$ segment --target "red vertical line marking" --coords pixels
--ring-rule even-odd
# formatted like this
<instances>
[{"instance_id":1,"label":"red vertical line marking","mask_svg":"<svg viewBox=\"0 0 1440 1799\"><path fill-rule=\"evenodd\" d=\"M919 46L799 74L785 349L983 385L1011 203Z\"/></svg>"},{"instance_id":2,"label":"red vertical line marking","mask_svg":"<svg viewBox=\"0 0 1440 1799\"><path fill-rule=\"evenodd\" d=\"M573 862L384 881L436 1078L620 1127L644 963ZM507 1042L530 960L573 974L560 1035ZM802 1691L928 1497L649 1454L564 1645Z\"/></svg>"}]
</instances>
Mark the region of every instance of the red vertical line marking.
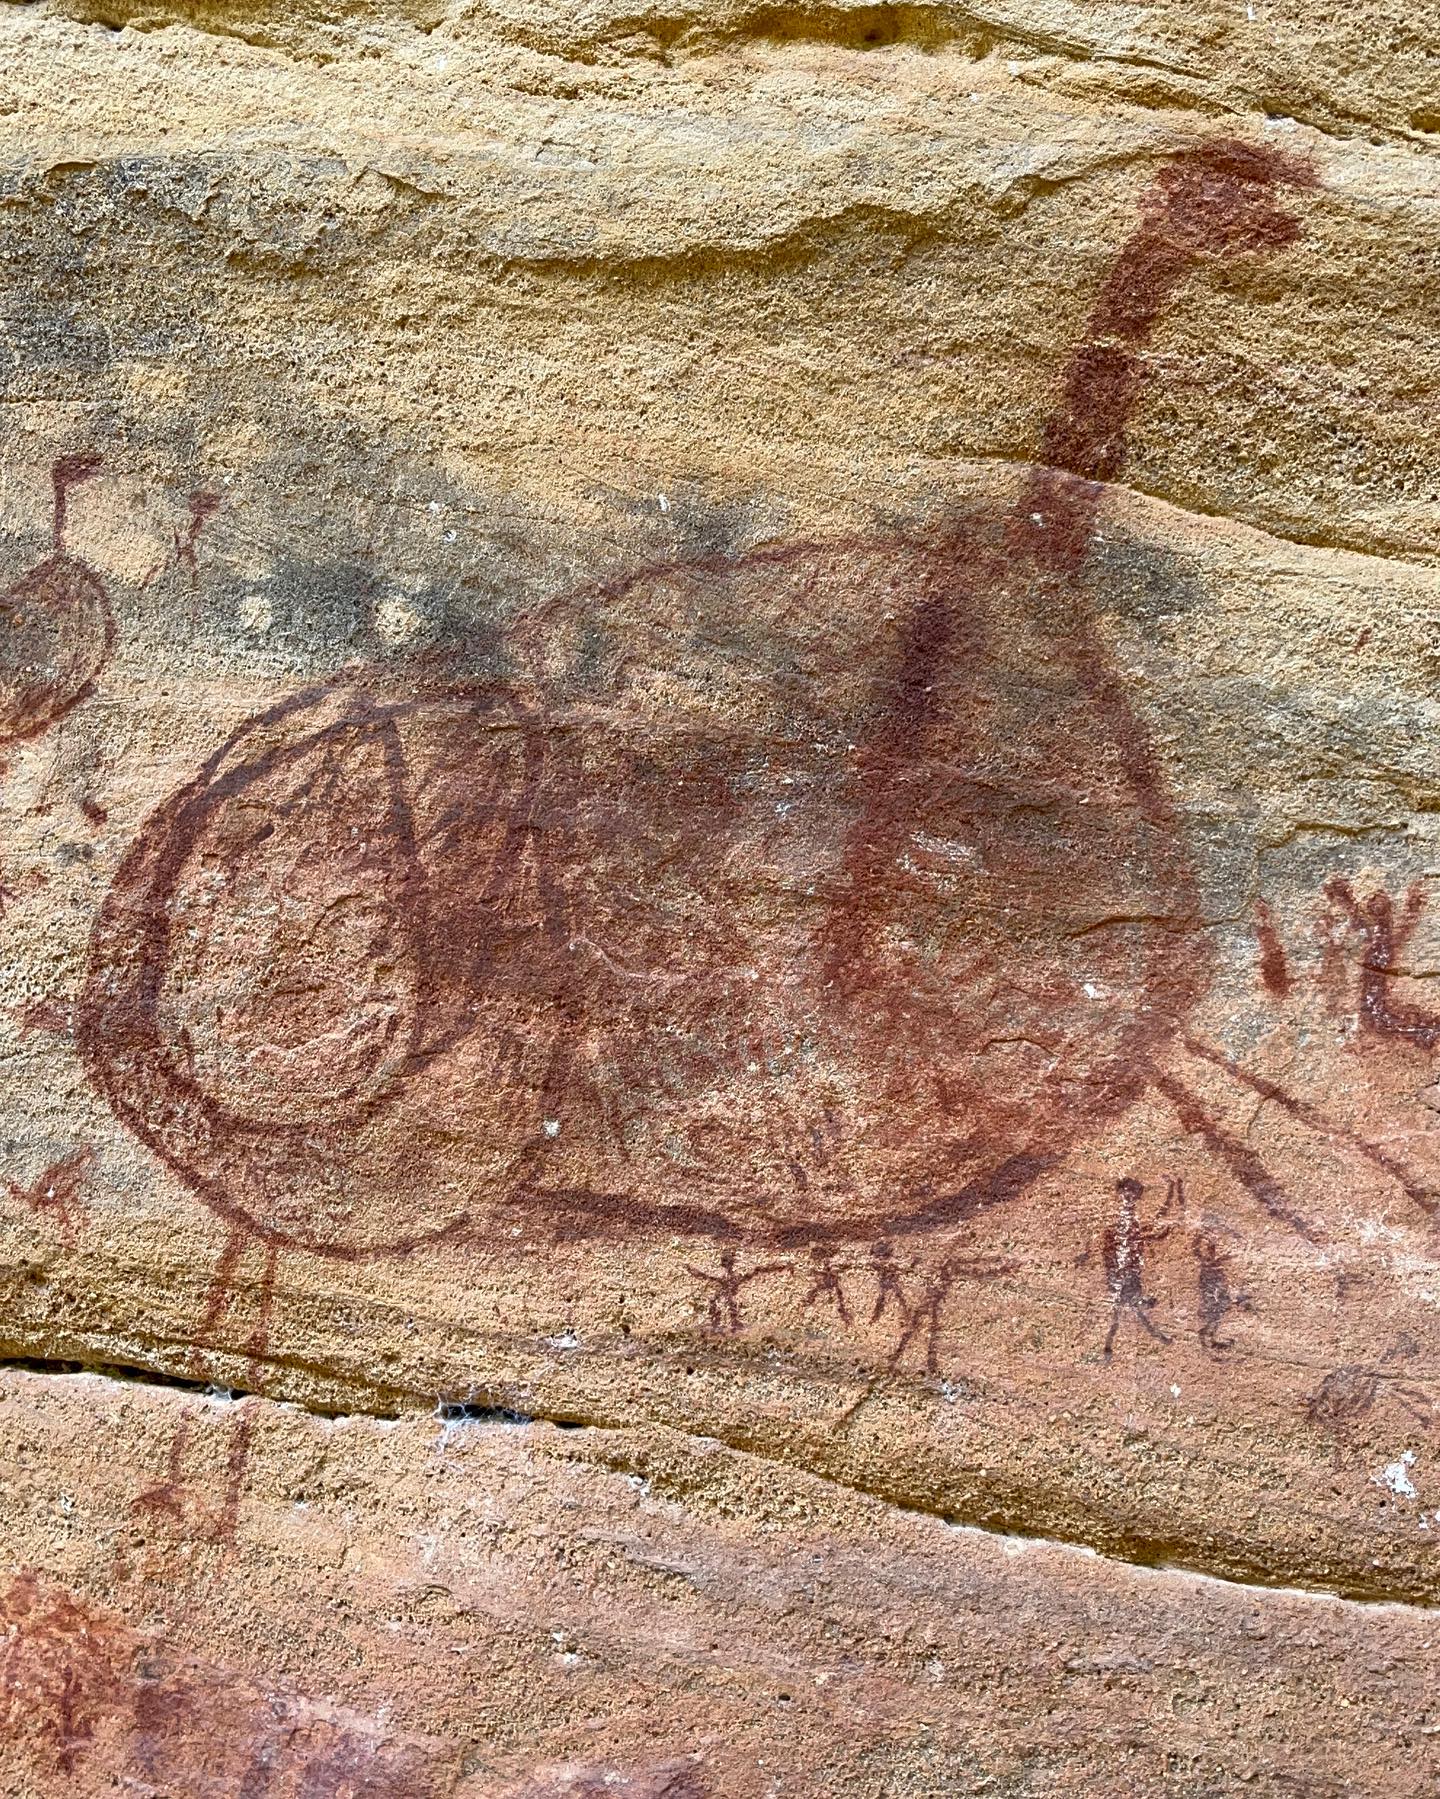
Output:
<instances>
[{"instance_id":1,"label":"red vertical line marking","mask_svg":"<svg viewBox=\"0 0 1440 1799\"><path fill-rule=\"evenodd\" d=\"M1267 902L1263 898L1256 901L1257 937L1261 953L1260 969L1262 981L1266 989L1277 998L1285 998L1291 990L1293 983L1284 949Z\"/></svg>"},{"instance_id":2,"label":"red vertical line marking","mask_svg":"<svg viewBox=\"0 0 1440 1799\"><path fill-rule=\"evenodd\" d=\"M230 1227L209 1285L205 1306L196 1329L195 1342L191 1349L190 1362L192 1372L198 1373L201 1367L201 1349L214 1347L214 1334L222 1317L234 1302L234 1277L237 1266L250 1240L242 1228Z\"/></svg>"},{"instance_id":3,"label":"red vertical line marking","mask_svg":"<svg viewBox=\"0 0 1440 1799\"><path fill-rule=\"evenodd\" d=\"M256 1321L248 1341L245 1383L250 1395L240 1402L238 1419L227 1458L225 1498L216 1537L224 1542L233 1543L237 1530L239 1509L251 1450L254 1427L254 1394L262 1390L264 1359L268 1346L278 1251L273 1244L266 1247Z\"/></svg>"}]
</instances>

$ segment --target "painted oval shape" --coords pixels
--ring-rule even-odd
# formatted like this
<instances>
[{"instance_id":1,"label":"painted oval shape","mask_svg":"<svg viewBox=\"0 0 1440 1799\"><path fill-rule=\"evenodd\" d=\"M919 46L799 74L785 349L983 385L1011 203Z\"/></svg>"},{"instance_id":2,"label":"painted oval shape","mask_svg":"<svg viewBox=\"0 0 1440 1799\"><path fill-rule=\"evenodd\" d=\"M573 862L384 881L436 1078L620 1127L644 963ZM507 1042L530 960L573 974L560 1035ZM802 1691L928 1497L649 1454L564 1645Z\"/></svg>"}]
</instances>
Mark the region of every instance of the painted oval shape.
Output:
<instances>
[{"instance_id":1,"label":"painted oval shape","mask_svg":"<svg viewBox=\"0 0 1440 1799\"><path fill-rule=\"evenodd\" d=\"M92 932L88 975L77 1013L77 1037L93 1078L119 1117L221 1216L272 1243L343 1257L393 1253L455 1227L476 1175L448 1165L456 1097L434 1073L443 1052L473 1034L489 1046L466 1064L490 1097L490 1136L498 1142L513 1119L505 1072L522 1065L505 1024L511 1002L477 1005L463 943L484 964L505 960L509 933L526 934L509 886L485 879L512 832L517 755L512 739L496 732L489 788L468 705L437 709L402 742L401 723L415 712L350 689L309 691L243 724L191 782L149 817L120 867ZM470 861L476 878L441 895L433 915L425 855Z\"/></svg>"},{"instance_id":2,"label":"painted oval shape","mask_svg":"<svg viewBox=\"0 0 1440 1799\"><path fill-rule=\"evenodd\" d=\"M84 696L104 666L113 643L113 623L105 588L95 573L79 560L62 553L52 556L19 579L0 598L0 743L34 736L72 708Z\"/></svg>"},{"instance_id":3,"label":"painted oval shape","mask_svg":"<svg viewBox=\"0 0 1440 1799\"><path fill-rule=\"evenodd\" d=\"M828 1241L952 1223L1009 1198L1133 1101L1204 979L1206 958L1189 864L1142 727L1110 674L1083 583L1011 555L1005 516L981 516L931 536L806 545L648 572L556 612L533 635L533 653L560 702L543 808L564 889L571 983L551 1137L533 1196L606 1218L746 1227L769 1239Z\"/></svg>"},{"instance_id":4,"label":"painted oval shape","mask_svg":"<svg viewBox=\"0 0 1440 1799\"><path fill-rule=\"evenodd\" d=\"M393 725L360 719L331 725L214 785L178 825L189 846L164 899L168 923L155 999L159 1031L183 1051L187 1078L225 1117L253 1125L307 1123L346 1116L386 1092L409 1054L418 1015L418 982L412 912L419 878Z\"/></svg>"},{"instance_id":5,"label":"painted oval shape","mask_svg":"<svg viewBox=\"0 0 1440 1799\"><path fill-rule=\"evenodd\" d=\"M82 1024L92 1069L115 1109L217 1208L329 1253L405 1239L401 1196L423 1191L443 1214L531 1212L548 1229L581 1235L654 1228L823 1243L952 1225L1013 1198L1134 1100L1207 975L1193 877L1143 730L1109 671L1083 582L1007 556L1004 518L988 514L930 537L861 539L664 569L556 604L516 638L531 698L308 695L250 722L141 832L97 924Z\"/></svg>"}]
</instances>

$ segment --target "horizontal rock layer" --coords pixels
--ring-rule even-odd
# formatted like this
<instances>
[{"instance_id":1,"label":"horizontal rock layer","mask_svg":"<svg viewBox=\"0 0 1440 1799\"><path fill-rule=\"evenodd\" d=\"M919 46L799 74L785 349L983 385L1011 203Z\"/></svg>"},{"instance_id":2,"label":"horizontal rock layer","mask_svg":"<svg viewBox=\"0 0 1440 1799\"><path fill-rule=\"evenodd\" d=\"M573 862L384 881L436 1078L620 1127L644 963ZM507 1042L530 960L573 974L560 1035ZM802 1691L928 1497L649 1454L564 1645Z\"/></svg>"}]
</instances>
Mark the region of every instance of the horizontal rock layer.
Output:
<instances>
[{"instance_id":1,"label":"horizontal rock layer","mask_svg":"<svg viewBox=\"0 0 1440 1799\"><path fill-rule=\"evenodd\" d=\"M1129 1569L1071 1549L952 1528L731 1450L657 1430L618 1432L427 1420L319 1419L277 1405L6 1371L0 1403L7 1564L0 1592L0 1765L16 1794L161 1793L575 1799L610 1791L674 1799L798 1792L1213 1793L1421 1793L1434 1778L1436 1652L1430 1614Z\"/></svg>"}]
</instances>

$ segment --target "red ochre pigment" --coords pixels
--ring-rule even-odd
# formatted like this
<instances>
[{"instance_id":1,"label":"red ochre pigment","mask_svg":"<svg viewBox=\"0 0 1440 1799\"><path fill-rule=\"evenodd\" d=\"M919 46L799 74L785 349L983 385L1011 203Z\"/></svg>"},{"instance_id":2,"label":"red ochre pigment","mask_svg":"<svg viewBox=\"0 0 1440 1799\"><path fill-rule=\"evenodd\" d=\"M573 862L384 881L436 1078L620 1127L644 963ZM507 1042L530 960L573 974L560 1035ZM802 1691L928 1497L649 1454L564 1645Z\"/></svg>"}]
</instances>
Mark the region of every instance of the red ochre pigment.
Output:
<instances>
[{"instance_id":1,"label":"red ochre pigment","mask_svg":"<svg viewBox=\"0 0 1440 1799\"><path fill-rule=\"evenodd\" d=\"M1154 753L1099 636L1088 559L1102 486L1121 470L1145 342L1186 276L1209 258L1279 251L1299 233L1272 190L1309 179L1282 158L1223 142L1175 158L1143 200L1139 227L1105 281L1018 502L922 532L804 544L647 570L540 608L512 633L517 676L504 688L398 695L384 674L302 692L247 723L144 824L95 926L77 1032L94 1078L119 1116L233 1227L269 1244L349 1258L401 1252L437 1235L529 1216L566 1235L654 1228L786 1246L884 1238L964 1220L1011 1199L1157 1083L1157 1063L1210 976L1192 871ZM1266 1171L1168 1075L1159 1088L1274 1216L1303 1229Z\"/></svg>"}]
</instances>

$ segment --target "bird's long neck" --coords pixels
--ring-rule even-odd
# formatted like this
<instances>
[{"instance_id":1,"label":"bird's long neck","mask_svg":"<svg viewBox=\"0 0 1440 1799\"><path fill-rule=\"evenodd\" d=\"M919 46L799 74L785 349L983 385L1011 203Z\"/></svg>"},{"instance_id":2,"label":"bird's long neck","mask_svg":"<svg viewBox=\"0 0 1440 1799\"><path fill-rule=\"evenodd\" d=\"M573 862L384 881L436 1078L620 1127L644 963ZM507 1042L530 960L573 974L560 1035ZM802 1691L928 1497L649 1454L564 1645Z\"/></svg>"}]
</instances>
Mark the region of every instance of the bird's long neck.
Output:
<instances>
[{"instance_id":1,"label":"bird's long neck","mask_svg":"<svg viewBox=\"0 0 1440 1799\"><path fill-rule=\"evenodd\" d=\"M71 488L91 478L100 471L101 458L90 451L76 455L64 457L55 462L51 472L53 496L52 531L53 548L56 554L63 552L68 508L68 497Z\"/></svg>"},{"instance_id":2,"label":"bird's long neck","mask_svg":"<svg viewBox=\"0 0 1440 1799\"><path fill-rule=\"evenodd\" d=\"M1201 258L1195 250L1146 225L1135 234L1118 257L1087 320L1084 336L1068 358L1062 398L1045 423L1039 459L1042 464L1092 482L1112 481L1122 469L1128 450L1127 433L1145 377L1141 355L1159 320Z\"/></svg>"},{"instance_id":3,"label":"bird's long neck","mask_svg":"<svg viewBox=\"0 0 1440 1799\"><path fill-rule=\"evenodd\" d=\"M1201 258L1196 250L1147 221L1129 240L1109 273L1086 322L1084 333L1068 359L1060 398L1044 424L1039 455L1015 507L1011 540L1032 562L1061 574L1079 566L1091 546L1102 483L1117 479L1128 457L1128 432L1145 380L1143 354L1157 323Z\"/></svg>"},{"instance_id":4,"label":"bird's long neck","mask_svg":"<svg viewBox=\"0 0 1440 1799\"><path fill-rule=\"evenodd\" d=\"M1061 574L1077 569L1092 540L1102 484L1117 479L1128 457L1128 431L1146 379L1144 355L1158 322L1196 268L1205 260L1241 251L1274 251L1300 235L1297 222L1273 203L1273 187L1281 182L1304 186L1310 178L1271 153L1222 142L1190 153L1164 169L1142 201L1140 224L1118 255L1095 300L1080 339L1067 361L1060 398L1044 425L1037 461L1015 507L1010 544L1035 566Z\"/></svg>"}]
</instances>

